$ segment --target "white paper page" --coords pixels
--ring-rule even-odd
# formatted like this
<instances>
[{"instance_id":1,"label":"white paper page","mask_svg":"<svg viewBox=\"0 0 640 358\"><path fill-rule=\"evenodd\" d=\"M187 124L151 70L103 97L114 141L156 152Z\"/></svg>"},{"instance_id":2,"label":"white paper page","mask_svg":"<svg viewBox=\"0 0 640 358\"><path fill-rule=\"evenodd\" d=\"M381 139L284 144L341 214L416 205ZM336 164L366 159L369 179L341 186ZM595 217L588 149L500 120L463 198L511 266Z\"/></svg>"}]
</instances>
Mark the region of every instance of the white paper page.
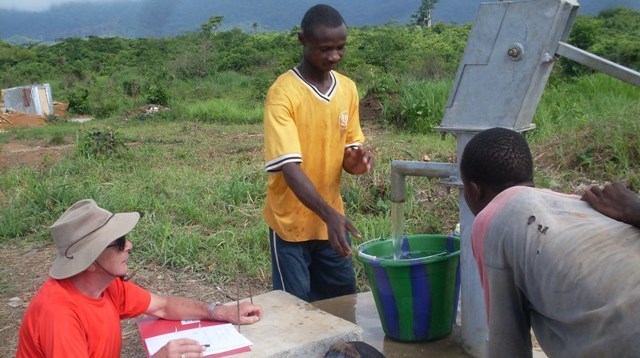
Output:
<instances>
[{"instance_id":1,"label":"white paper page","mask_svg":"<svg viewBox=\"0 0 640 358\"><path fill-rule=\"evenodd\" d=\"M223 352L251 345L253 344L245 337L238 333L232 324L218 325L191 329L164 334L148 338L145 341L150 355L153 355L171 340L183 338L188 338L196 340L202 345L209 344L203 353L204 356Z\"/></svg>"}]
</instances>

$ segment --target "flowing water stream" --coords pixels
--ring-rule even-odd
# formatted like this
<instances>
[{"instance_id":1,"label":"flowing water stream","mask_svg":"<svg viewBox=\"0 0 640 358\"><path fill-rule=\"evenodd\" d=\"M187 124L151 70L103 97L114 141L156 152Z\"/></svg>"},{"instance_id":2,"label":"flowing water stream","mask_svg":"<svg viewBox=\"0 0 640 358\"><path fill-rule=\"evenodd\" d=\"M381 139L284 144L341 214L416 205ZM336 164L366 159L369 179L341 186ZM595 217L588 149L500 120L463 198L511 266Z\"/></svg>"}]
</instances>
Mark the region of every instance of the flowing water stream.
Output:
<instances>
[{"instance_id":1,"label":"flowing water stream","mask_svg":"<svg viewBox=\"0 0 640 358\"><path fill-rule=\"evenodd\" d=\"M397 260L401 259L403 257L402 248L402 241L405 236L404 219L404 203L397 203L391 202L391 221L392 235L394 250L394 259Z\"/></svg>"}]
</instances>

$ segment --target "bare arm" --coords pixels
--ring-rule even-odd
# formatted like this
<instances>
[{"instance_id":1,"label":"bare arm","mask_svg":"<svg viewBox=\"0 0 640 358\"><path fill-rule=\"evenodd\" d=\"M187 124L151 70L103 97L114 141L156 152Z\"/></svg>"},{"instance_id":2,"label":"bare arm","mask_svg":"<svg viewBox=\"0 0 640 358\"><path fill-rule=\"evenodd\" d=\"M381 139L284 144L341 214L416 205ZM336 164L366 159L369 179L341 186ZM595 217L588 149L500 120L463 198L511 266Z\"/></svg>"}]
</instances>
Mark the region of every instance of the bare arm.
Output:
<instances>
[{"instance_id":1,"label":"bare arm","mask_svg":"<svg viewBox=\"0 0 640 358\"><path fill-rule=\"evenodd\" d=\"M623 184L617 183L607 185L601 189L596 185L582 195L582 200L586 201L592 205L599 212L614 219L634 226L640 228L640 199L635 193L628 189Z\"/></svg>"},{"instance_id":2,"label":"bare arm","mask_svg":"<svg viewBox=\"0 0 640 358\"><path fill-rule=\"evenodd\" d=\"M224 305L217 305L211 318L208 311L209 303L184 297L174 296L164 296L151 293L151 301L147 310L145 313L149 315L170 320L199 319L224 321L236 324L251 324L260 320L263 313L261 307L247 302L240 303L240 315L238 319L238 310L236 304Z\"/></svg>"},{"instance_id":3,"label":"bare arm","mask_svg":"<svg viewBox=\"0 0 640 358\"><path fill-rule=\"evenodd\" d=\"M328 230L329 241L336 252L343 257L348 257L352 253L351 248L346 238L347 231L359 238L360 234L348 219L333 208L320 196L313 184L302 170L297 162L283 165L282 169L286 182L299 200L308 208L314 212L327 224Z\"/></svg>"}]
</instances>

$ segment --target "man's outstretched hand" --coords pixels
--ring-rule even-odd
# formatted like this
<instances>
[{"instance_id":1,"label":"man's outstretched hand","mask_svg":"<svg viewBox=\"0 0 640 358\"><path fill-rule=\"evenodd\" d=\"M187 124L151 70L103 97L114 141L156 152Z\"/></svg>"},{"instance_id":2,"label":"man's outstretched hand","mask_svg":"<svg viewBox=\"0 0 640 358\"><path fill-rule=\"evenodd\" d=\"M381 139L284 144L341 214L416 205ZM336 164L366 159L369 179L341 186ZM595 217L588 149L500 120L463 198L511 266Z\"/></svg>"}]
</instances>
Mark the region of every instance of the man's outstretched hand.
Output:
<instances>
[{"instance_id":1,"label":"man's outstretched hand","mask_svg":"<svg viewBox=\"0 0 640 358\"><path fill-rule=\"evenodd\" d=\"M347 239L347 232L358 238L361 237L359 232L351 222L351 221L337 212L329 218L326 222L328 230L329 241L333 249L341 256L346 258L352 255L351 247Z\"/></svg>"}]
</instances>

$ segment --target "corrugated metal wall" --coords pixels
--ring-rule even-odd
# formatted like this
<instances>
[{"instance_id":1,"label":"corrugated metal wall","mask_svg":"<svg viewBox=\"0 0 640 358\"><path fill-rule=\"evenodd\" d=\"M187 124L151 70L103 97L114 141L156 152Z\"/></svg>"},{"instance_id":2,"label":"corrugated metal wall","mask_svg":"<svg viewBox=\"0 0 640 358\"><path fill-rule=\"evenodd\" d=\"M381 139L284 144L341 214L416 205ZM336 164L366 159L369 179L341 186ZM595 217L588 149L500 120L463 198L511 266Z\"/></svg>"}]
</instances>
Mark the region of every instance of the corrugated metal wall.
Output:
<instances>
[{"instance_id":1,"label":"corrugated metal wall","mask_svg":"<svg viewBox=\"0 0 640 358\"><path fill-rule=\"evenodd\" d=\"M51 88L49 84L38 84L34 85L16 87L3 90L4 97L3 99L5 111L13 111L23 113L42 115L46 115L53 114L53 98L51 92Z\"/></svg>"}]
</instances>

